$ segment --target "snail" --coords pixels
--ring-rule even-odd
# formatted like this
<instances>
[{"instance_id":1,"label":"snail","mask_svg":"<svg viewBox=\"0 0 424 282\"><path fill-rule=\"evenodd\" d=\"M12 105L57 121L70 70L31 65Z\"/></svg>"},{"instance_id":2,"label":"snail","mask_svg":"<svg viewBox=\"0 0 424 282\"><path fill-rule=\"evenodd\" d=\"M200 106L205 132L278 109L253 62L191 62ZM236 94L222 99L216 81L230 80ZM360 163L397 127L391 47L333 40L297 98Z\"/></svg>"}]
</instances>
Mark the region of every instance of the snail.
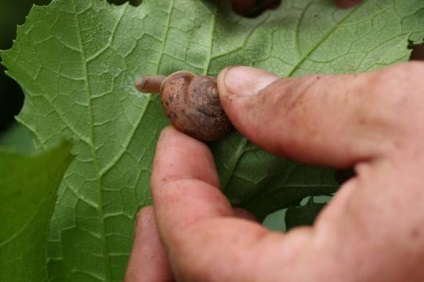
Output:
<instances>
[{"instance_id":1,"label":"snail","mask_svg":"<svg viewBox=\"0 0 424 282\"><path fill-rule=\"evenodd\" d=\"M167 77L158 75L154 76L145 76L136 81L136 89L143 93L160 93L160 97L163 110L170 122L177 130L197 139L203 141L214 141L224 136L231 130L232 126L223 109L219 97L216 78L206 76L197 76L190 72L184 71L178 71Z\"/></svg>"}]
</instances>

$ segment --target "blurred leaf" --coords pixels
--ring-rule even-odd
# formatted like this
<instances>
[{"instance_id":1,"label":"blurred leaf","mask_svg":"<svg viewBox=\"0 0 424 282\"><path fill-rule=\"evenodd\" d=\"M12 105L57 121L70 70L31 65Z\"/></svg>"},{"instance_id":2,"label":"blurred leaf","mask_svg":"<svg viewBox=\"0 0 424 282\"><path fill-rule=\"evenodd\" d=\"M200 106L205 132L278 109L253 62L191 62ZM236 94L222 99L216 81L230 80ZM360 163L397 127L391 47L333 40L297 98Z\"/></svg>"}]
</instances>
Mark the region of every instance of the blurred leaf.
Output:
<instances>
[{"instance_id":1,"label":"blurred leaf","mask_svg":"<svg viewBox=\"0 0 424 282\"><path fill-rule=\"evenodd\" d=\"M287 209L282 209L280 210L268 215L263 221L263 225L270 230L282 232L288 231L287 230L285 219L285 216Z\"/></svg>"},{"instance_id":2,"label":"blurred leaf","mask_svg":"<svg viewBox=\"0 0 424 282\"><path fill-rule=\"evenodd\" d=\"M42 154L32 157L25 156L0 149L0 278L1 282L14 281L47 281L47 273L46 264L47 260L46 251L48 228L56 197L56 193L65 171L72 159L70 154L71 146L68 142L61 145Z\"/></svg>"},{"instance_id":3,"label":"blurred leaf","mask_svg":"<svg viewBox=\"0 0 424 282\"><path fill-rule=\"evenodd\" d=\"M300 226L311 225L314 223L316 217L319 213L325 206L325 203L318 203L314 202L313 197L311 197L306 205L300 206L289 207L286 212L285 218L287 229L288 230L294 227Z\"/></svg>"},{"instance_id":4,"label":"blurred leaf","mask_svg":"<svg viewBox=\"0 0 424 282\"><path fill-rule=\"evenodd\" d=\"M15 150L22 153L27 154L31 153L32 149L32 138L28 129L24 126L15 122L3 135L0 136L0 148L3 147Z\"/></svg>"},{"instance_id":5,"label":"blurred leaf","mask_svg":"<svg viewBox=\"0 0 424 282\"><path fill-rule=\"evenodd\" d=\"M407 60L409 56L408 41L419 43L424 36L423 16L424 2L420 0L366 1L355 9L340 10L328 0L285 0L280 8L253 19L243 19L227 10L218 10L213 1L179 0L145 0L139 7L110 5L100 0L55 0L47 7L34 7L24 26L18 29L18 37L12 49L1 55L10 75L20 83L26 94L26 102L18 119L32 131L37 148L42 148L64 137L75 138L77 156L63 179L51 226L49 253L49 274L52 281L121 281L131 246L134 216L140 207L150 204L149 181L155 146L160 130L168 124L161 110L157 97L137 94L133 86L134 80L140 75L161 73L165 75L177 70L185 69L200 74L215 75L227 65L250 65L268 70L284 76L295 76L316 73L348 73L365 71ZM338 186L332 170L307 166L273 156L260 150L235 132L227 138L212 145L224 191L235 205L246 207L262 219L270 212L292 205L308 195L331 194Z\"/></svg>"}]
</instances>

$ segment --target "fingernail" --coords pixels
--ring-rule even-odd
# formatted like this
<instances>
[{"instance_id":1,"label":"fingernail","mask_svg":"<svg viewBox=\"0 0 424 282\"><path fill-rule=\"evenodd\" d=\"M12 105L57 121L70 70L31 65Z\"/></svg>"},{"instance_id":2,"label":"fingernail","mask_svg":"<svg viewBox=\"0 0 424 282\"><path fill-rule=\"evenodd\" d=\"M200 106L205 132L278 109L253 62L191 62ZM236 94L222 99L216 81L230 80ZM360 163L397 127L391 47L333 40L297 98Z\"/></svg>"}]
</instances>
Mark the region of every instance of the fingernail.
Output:
<instances>
[{"instance_id":1,"label":"fingernail","mask_svg":"<svg viewBox=\"0 0 424 282\"><path fill-rule=\"evenodd\" d=\"M235 67L228 67L224 75L224 83L226 92L231 95L244 96L252 96L257 94L263 89L270 84L278 79L279 77L271 73L258 69L252 67L242 66Z\"/></svg>"}]
</instances>

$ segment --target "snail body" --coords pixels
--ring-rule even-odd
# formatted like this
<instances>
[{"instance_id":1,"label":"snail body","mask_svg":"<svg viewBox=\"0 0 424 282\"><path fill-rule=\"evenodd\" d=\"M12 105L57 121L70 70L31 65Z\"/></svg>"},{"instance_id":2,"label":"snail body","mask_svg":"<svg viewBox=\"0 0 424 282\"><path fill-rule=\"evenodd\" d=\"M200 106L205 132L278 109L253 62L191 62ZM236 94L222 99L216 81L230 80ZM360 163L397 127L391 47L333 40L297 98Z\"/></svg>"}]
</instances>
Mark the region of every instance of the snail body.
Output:
<instances>
[{"instance_id":1,"label":"snail body","mask_svg":"<svg viewBox=\"0 0 424 282\"><path fill-rule=\"evenodd\" d=\"M167 77L161 76L146 76L137 81L136 87L140 92L147 93L160 93L160 97L163 110L172 125L178 130L201 141L214 141L224 136L231 130L232 126L222 107L219 97L216 78L206 76L197 76L192 73L184 71L180 71L174 73Z\"/></svg>"}]
</instances>

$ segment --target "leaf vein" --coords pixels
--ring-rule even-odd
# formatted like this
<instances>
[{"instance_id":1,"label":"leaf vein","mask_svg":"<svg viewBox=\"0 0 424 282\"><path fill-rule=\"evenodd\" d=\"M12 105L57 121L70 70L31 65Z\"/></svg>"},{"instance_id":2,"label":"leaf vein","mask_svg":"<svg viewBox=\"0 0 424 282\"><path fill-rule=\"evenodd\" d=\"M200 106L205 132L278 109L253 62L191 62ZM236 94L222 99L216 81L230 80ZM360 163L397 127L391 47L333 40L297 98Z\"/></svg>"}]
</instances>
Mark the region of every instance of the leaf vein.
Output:
<instances>
[{"instance_id":1,"label":"leaf vein","mask_svg":"<svg viewBox=\"0 0 424 282\"><path fill-rule=\"evenodd\" d=\"M104 218L103 209L103 200L100 171L99 162L97 158L95 147L94 118L91 101L91 96L90 77L88 74L88 64L87 57L84 50L84 45L81 33L82 28L79 22L79 17L76 17L77 21L76 21L78 28L78 36L79 42L82 47L81 54L83 58L84 64L82 64L84 68L84 73L87 78L85 81L85 87L86 89L88 106L87 107L89 119L89 123L91 124L90 138L91 142L90 150L92 155L93 165L97 175L96 179L97 197L98 204L97 209L101 223L101 237L103 253L103 257L105 261L106 280L109 281L111 280L111 264L110 260L108 256L108 245L106 239L106 234ZM77 9L76 0L72 0L76 10Z\"/></svg>"},{"instance_id":2,"label":"leaf vein","mask_svg":"<svg viewBox=\"0 0 424 282\"><path fill-rule=\"evenodd\" d=\"M353 15L358 10L358 6L356 6L342 19L333 26L315 45L309 51L304 54L302 58L295 64L291 70L289 70L287 76L289 77L293 75L295 71L299 69L299 68L313 52L319 48L337 29L340 26Z\"/></svg>"}]
</instances>

